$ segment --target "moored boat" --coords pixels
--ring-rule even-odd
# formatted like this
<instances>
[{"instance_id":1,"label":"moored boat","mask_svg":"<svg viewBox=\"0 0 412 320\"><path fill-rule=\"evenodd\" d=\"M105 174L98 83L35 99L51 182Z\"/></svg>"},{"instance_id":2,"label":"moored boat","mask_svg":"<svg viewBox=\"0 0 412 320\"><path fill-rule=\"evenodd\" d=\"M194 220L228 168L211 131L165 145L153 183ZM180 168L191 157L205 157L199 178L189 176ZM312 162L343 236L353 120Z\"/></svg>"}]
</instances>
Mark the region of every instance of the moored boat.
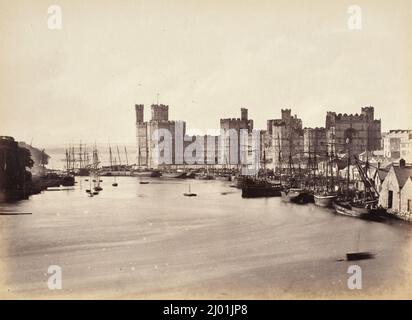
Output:
<instances>
[{"instance_id":1,"label":"moored boat","mask_svg":"<svg viewBox=\"0 0 412 320\"><path fill-rule=\"evenodd\" d=\"M282 186L279 184L273 184L265 180L253 180L255 181L250 181L242 186L242 197L245 198L271 197L277 197L281 196Z\"/></svg>"},{"instance_id":2,"label":"moored boat","mask_svg":"<svg viewBox=\"0 0 412 320\"><path fill-rule=\"evenodd\" d=\"M162 176L162 173L160 171L156 170L147 170L143 171L133 171L131 174L131 176L140 177L158 177Z\"/></svg>"},{"instance_id":3,"label":"moored boat","mask_svg":"<svg viewBox=\"0 0 412 320\"><path fill-rule=\"evenodd\" d=\"M281 191L281 196L283 201L285 202L289 202L299 204L306 204L312 202L313 202L313 195L309 192L306 190L299 188L289 188L291 189L286 189Z\"/></svg>"},{"instance_id":4,"label":"moored boat","mask_svg":"<svg viewBox=\"0 0 412 320\"><path fill-rule=\"evenodd\" d=\"M161 175L162 178L171 179L182 179L186 178L186 173L182 171L183 172L178 171L176 172L162 172Z\"/></svg>"},{"instance_id":5,"label":"moored boat","mask_svg":"<svg viewBox=\"0 0 412 320\"><path fill-rule=\"evenodd\" d=\"M386 220L387 216L385 210L376 207L376 202L370 201L364 204L362 203L355 203L348 201L334 201L333 206L336 212L336 213L347 216L352 217L373 221L378 221L378 222Z\"/></svg>"},{"instance_id":6,"label":"moored boat","mask_svg":"<svg viewBox=\"0 0 412 320\"><path fill-rule=\"evenodd\" d=\"M333 205L334 200L338 199L336 194L328 193L315 193L314 196L314 201L315 205L322 207L332 207Z\"/></svg>"}]
</instances>

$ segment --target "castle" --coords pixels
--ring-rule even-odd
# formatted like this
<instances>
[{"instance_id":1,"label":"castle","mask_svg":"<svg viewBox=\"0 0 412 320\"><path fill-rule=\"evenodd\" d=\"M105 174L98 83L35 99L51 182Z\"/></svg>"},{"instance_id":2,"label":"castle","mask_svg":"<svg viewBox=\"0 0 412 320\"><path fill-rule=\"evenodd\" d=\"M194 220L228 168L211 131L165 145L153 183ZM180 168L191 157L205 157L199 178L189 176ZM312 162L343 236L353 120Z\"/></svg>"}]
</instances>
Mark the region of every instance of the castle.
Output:
<instances>
[{"instance_id":1,"label":"castle","mask_svg":"<svg viewBox=\"0 0 412 320\"><path fill-rule=\"evenodd\" d=\"M334 112L327 112L326 119L326 123L325 127L327 132L328 150L331 153L345 153L349 152L354 155L358 155L363 152L368 151L372 151L381 149L381 120L374 119L374 108L370 106L361 108L361 114L337 114Z\"/></svg>"},{"instance_id":2,"label":"castle","mask_svg":"<svg viewBox=\"0 0 412 320\"><path fill-rule=\"evenodd\" d=\"M190 137L186 135L186 123L182 121L169 121L169 105L157 104L151 105L151 120L144 122L144 105L138 103L135 107L136 115L137 167L159 168L159 159L167 160L167 164L179 165L194 164L202 165L219 163L224 167L236 167L241 164L245 164L245 157L258 155L258 161L273 164L267 168L287 167L289 163L300 163L304 166L308 159L316 155L319 159L342 153L349 153L353 155L358 155L366 151L372 151L381 149L381 121L374 119L374 107L363 107L360 114L351 115L326 112L326 127L316 128L303 128L302 121L297 115L292 115L291 109L281 109L281 118L267 120L267 130L259 130L259 146L253 146L253 140L257 131L253 129L253 120L248 118L248 112L247 108L241 108L241 117L220 119L220 136L196 136ZM157 138L158 131L168 133ZM162 149L158 147L161 142L165 142ZM191 162L186 162L186 158L192 158Z\"/></svg>"}]
</instances>

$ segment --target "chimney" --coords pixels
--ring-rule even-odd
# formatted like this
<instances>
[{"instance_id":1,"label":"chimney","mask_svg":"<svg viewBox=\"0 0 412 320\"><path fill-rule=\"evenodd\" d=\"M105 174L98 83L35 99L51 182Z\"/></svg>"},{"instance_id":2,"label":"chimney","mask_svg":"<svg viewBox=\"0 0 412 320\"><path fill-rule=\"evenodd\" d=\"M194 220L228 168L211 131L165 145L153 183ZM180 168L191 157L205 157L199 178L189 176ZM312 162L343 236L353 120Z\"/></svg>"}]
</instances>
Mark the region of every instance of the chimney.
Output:
<instances>
[{"instance_id":1,"label":"chimney","mask_svg":"<svg viewBox=\"0 0 412 320\"><path fill-rule=\"evenodd\" d=\"M403 159L400 159L399 164L400 167L403 168L405 167L406 163L407 162Z\"/></svg>"}]
</instances>

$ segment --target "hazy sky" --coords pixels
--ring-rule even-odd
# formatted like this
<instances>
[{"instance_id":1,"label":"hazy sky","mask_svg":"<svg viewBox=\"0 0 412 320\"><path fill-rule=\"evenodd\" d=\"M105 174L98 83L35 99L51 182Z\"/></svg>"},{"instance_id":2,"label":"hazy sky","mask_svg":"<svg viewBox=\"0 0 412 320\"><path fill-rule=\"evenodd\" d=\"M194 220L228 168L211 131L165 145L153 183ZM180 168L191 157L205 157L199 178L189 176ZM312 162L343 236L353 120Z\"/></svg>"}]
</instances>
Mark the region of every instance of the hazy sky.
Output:
<instances>
[{"instance_id":1,"label":"hazy sky","mask_svg":"<svg viewBox=\"0 0 412 320\"><path fill-rule=\"evenodd\" d=\"M150 104L156 101L156 95L160 92L160 102L170 106L170 119L185 120L188 128L217 128L221 117L240 117L240 107L246 107L257 128L266 128L266 119L279 118L281 107L289 107L303 119L304 126L324 126L326 110L351 113L360 112L361 106L374 105L376 117L382 118L382 129L411 128L412 114L412 8L411 1L254 1L181 1L102 1L60 0L0 1L0 135L11 135L39 146L77 141L107 141L127 143L134 142L135 126L134 103L143 103L146 107L146 120L150 114ZM63 26L61 30L48 30L47 7L56 3L62 7ZM361 31L349 30L347 9L354 3L362 8L363 27Z\"/></svg>"}]
</instances>

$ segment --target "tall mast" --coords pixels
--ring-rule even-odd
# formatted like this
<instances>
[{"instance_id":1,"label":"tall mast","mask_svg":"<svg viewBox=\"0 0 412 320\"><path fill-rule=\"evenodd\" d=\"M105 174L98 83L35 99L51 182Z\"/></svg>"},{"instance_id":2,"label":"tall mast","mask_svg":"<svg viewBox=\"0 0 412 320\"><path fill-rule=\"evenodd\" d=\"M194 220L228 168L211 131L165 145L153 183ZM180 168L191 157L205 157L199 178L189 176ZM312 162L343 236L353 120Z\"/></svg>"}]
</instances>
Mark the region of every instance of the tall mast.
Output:
<instances>
[{"instance_id":1,"label":"tall mast","mask_svg":"<svg viewBox=\"0 0 412 320\"><path fill-rule=\"evenodd\" d=\"M119 166L121 166L121 160L118 145L117 147L117 151L119 163Z\"/></svg>"},{"instance_id":2,"label":"tall mast","mask_svg":"<svg viewBox=\"0 0 412 320\"><path fill-rule=\"evenodd\" d=\"M124 147L126 160L126 165L129 166L128 159L127 150L126 146Z\"/></svg>"},{"instance_id":3,"label":"tall mast","mask_svg":"<svg viewBox=\"0 0 412 320\"><path fill-rule=\"evenodd\" d=\"M110 167L111 171L113 171L113 165L112 152L110 144L109 146L109 151Z\"/></svg>"},{"instance_id":4,"label":"tall mast","mask_svg":"<svg viewBox=\"0 0 412 320\"><path fill-rule=\"evenodd\" d=\"M83 168L83 158L82 147L82 143L80 140L79 151L79 167L80 169Z\"/></svg>"},{"instance_id":5,"label":"tall mast","mask_svg":"<svg viewBox=\"0 0 412 320\"><path fill-rule=\"evenodd\" d=\"M281 183L282 167L281 161L281 157L280 140L279 133L277 134L278 150L278 158L279 174L279 182Z\"/></svg>"}]
</instances>

